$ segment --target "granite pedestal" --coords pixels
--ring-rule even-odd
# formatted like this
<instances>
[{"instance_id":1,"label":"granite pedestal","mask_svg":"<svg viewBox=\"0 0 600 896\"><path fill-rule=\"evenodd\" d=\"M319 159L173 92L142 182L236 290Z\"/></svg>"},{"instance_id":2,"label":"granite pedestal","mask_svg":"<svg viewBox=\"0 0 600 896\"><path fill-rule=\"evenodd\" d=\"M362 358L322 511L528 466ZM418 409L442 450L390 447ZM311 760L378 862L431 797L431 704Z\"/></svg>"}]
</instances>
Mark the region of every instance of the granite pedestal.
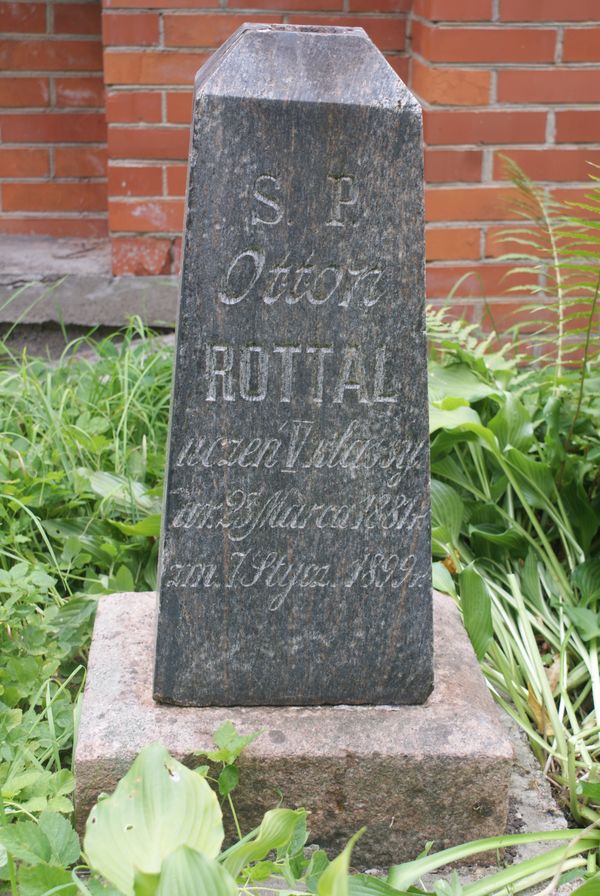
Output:
<instances>
[{"instance_id":1,"label":"granite pedestal","mask_svg":"<svg viewBox=\"0 0 600 896\"><path fill-rule=\"evenodd\" d=\"M488 690L457 611L451 599L434 593L434 690L425 704L398 707L372 706L193 708L160 705L152 700L156 597L154 593L127 593L101 597L93 637L75 755L77 825L81 831L99 792L111 792L144 745L160 740L178 760L194 765L194 751L211 749L213 731L225 720L232 720L242 733L264 729L262 736L250 746L241 759L241 784L234 797L244 831L256 825L264 812L278 804L308 807L311 841L334 851L340 850L351 834L365 824L368 830L355 848L354 860L359 866L386 865L415 857L431 839L436 850L473 838L499 834L505 830L513 749Z\"/></svg>"}]
</instances>

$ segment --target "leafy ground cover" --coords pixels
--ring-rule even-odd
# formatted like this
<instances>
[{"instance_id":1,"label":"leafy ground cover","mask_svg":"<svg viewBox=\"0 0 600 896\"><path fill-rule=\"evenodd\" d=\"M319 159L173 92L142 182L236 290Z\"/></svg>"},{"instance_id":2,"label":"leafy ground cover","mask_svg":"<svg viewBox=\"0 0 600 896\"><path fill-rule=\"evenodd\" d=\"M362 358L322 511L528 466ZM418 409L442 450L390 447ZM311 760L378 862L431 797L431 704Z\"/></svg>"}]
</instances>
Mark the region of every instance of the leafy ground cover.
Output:
<instances>
[{"instance_id":1,"label":"leafy ground cover","mask_svg":"<svg viewBox=\"0 0 600 896\"><path fill-rule=\"evenodd\" d=\"M570 845L556 848L534 866L505 872L467 892L468 896L517 891L532 881L586 873L595 887L600 791L600 384L597 315L600 230L593 220L600 207L598 189L579 207L560 217L533 188L524 183L525 212L538 226L512 236L521 264L537 280L531 287L539 311L541 291L555 297L544 305L540 344L552 347L545 364L527 365L510 346L499 350L465 326L432 313L429 326L433 350L430 372L434 575L437 587L455 596L495 698L519 722L577 825ZM154 589L173 352L134 322L123 335L93 345L94 358L81 358L69 347L60 363L6 355L0 366L0 693L0 873L14 895L99 892L66 869L80 860L80 846L68 820L74 783L70 769L73 735L85 672L87 645L96 601L103 592ZM340 896L404 891L434 866L489 848L491 844L459 846L451 855L424 857L417 866L392 869L387 883L346 881L346 872L325 877L320 892ZM558 321L560 338L548 344L547 322ZM139 885L138 894L158 892L156 880ZM441 896L461 892L455 880L439 891ZM294 857L292 833L280 861ZM230 798L224 783L220 783L221 798ZM336 868L347 868L350 851ZM197 862L186 854L183 865Z\"/></svg>"}]
</instances>

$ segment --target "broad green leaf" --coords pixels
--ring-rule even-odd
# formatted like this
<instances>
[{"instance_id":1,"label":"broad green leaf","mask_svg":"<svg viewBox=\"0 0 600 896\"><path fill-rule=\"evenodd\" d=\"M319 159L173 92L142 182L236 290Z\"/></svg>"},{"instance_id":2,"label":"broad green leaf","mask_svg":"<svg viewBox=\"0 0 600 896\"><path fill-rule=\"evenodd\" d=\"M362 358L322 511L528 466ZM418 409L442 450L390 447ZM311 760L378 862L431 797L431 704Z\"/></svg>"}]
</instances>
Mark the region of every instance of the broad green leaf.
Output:
<instances>
[{"instance_id":1,"label":"broad green leaf","mask_svg":"<svg viewBox=\"0 0 600 896\"><path fill-rule=\"evenodd\" d=\"M226 869L216 861L186 846L181 846L167 857L161 866L160 881L155 896L237 896L238 889L234 881Z\"/></svg>"},{"instance_id":2,"label":"broad green leaf","mask_svg":"<svg viewBox=\"0 0 600 896\"><path fill-rule=\"evenodd\" d=\"M489 421L489 428L496 434L501 449L512 446L522 451L527 451L534 441L534 432L530 416L526 408L513 393L508 393L498 413Z\"/></svg>"},{"instance_id":3,"label":"broad green leaf","mask_svg":"<svg viewBox=\"0 0 600 896\"><path fill-rule=\"evenodd\" d=\"M312 854L308 865L305 871L304 877L308 891L316 895L319 880L324 871L327 867L329 863L328 856L324 850L317 850Z\"/></svg>"},{"instance_id":4,"label":"broad green leaf","mask_svg":"<svg viewBox=\"0 0 600 896\"><path fill-rule=\"evenodd\" d=\"M504 451L504 457L508 462L509 467L525 499L531 507L546 508L551 504L554 491L554 479L547 465L541 462L535 461L516 449L511 447Z\"/></svg>"},{"instance_id":5,"label":"broad green leaf","mask_svg":"<svg viewBox=\"0 0 600 896\"><path fill-rule=\"evenodd\" d=\"M492 387L481 379L468 367L462 364L455 364L445 367L430 361L428 370L429 374L428 382L430 401L439 402L448 397L457 397L469 402L473 402L492 395L497 394L497 390Z\"/></svg>"},{"instance_id":6,"label":"broad green leaf","mask_svg":"<svg viewBox=\"0 0 600 896\"><path fill-rule=\"evenodd\" d=\"M49 862L51 858L51 847L47 837L38 824L29 820L23 821L19 820L11 824L0 827L0 843L15 860L34 865L40 862Z\"/></svg>"},{"instance_id":7,"label":"broad green leaf","mask_svg":"<svg viewBox=\"0 0 600 896\"><path fill-rule=\"evenodd\" d=\"M43 812L39 819L39 825L48 839L52 853L52 863L63 865L69 865L74 863L79 859L80 853L79 839L73 827L65 817L55 812Z\"/></svg>"},{"instance_id":8,"label":"broad green leaf","mask_svg":"<svg viewBox=\"0 0 600 896\"><path fill-rule=\"evenodd\" d=\"M92 492L104 499L110 500L120 509L127 512L134 508L149 513L160 513L160 503L154 496L150 495L143 483L112 473L81 468L76 472L86 480Z\"/></svg>"},{"instance_id":9,"label":"broad green leaf","mask_svg":"<svg viewBox=\"0 0 600 896\"><path fill-rule=\"evenodd\" d=\"M430 434L439 430L460 431L467 434L471 433L478 437L484 446L498 454L498 445L496 437L493 432L483 425L479 416L476 411L469 407L464 406L450 410L430 405L429 412L429 426Z\"/></svg>"},{"instance_id":10,"label":"broad green leaf","mask_svg":"<svg viewBox=\"0 0 600 896\"><path fill-rule=\"evenodd\" d=\"M56 896L75 896L78 891L77 887L72 878L71 872L66 869L43 863L30 867L25 866L20 868L18 877L19 891L19 896L46 896L46 894L56 892Z\"/></svg>"},{"instance_id":11,"label":"broad green leaf","mask_svg":"<svg viewBox=\"0 0 600 896\"><path fill-rule=\"evenodd\" d=\"M414 893L407 894L393 887L385 881L371 876L362 875L352 875L349 879L349 896L415 896Z\"/></svg>"},{"instance_id":12,"label":"broad green leaf","mask_svg":"<svg viewBox=\"0 0 600 896\"><path fill-rule=\"evenodd\" d=\"M572 896L600 896L600 873L597 873L584 882L581 886L571 891Z\"/></svg>"},{"instance_id":13,"label":"broad green leaf","mask_svg":"<svg viewBox=\"0 0 600 896\"><path fill-rule=\"evenodd\" d=\"M517 527L506 527L483 523L478 525L470 525L468 529L474 551L477 555L490 556L497 560L502 553L490 547L491 545L503 548L512 556L521 558L526 556L528 546L528 542Z\"/></svg>"},{"instance_id":14,"label":"broad green leaf","mask_svg":"<svg viewBox=\"0 0 600 896\"><path fill-rule=\"evenodd\" d=\"M440 562L436 562L432 564L432 585L435 590L454 596L456 595L456 589L452 576L447 568Z\"/></svg>"},{"instance_id":15,"label":"broad green leaf","mask_svg":"<svg viewBox=\"0 0 600 896\"><path fill-rule=\"evenodd\" d=\"M600 557L596 557L581 564L574 569L572 578L581 595L582 601L587 604L600 598Z\"/></svg>"},{"instance_id":16,"label":"broad green leaf","mask_svg":"<svg viewBox=\"0 0 600 896\"><path fill-rule=\"evenodd\" d=\"M133 888L135 869L147 874L159 873L164 858L180 846L189 846L210 857L218 855L223 838L222 816L217 797L204 779L172 758L163 746L154 744L144 748L111 796L99 800L88 818L84 843L84 850L92 867L127 896L133 896Z\"/></svg>"},{"instance_id":17,"label":"broad green leaf","mask_svg":"<svg viewBox=\"0 0 600 896\"><path fill-rule=\"evenodd\" d=\"M365 827L356 833L349 841L341 854L334 859L327 867L321 876L319 880L317 891L318 896L350 896L349 881L349 873L351 853L354 845L359 838L364 833Z\"/></svg>"},{"instance_id":18,"label":"broad green leaf","mask_svg":"<svg viewBox=\"0 0 600 896\"><path fill-rule=\"evenodd\" d=\"M298 820L302 816L306 814L304 809L295 810L279 808L267 812L256 834L252 839L237 843L227 851L223 864L232 877L236 878L244 866L252 862L264 859L271 850L278 850L286 847L294 834Z\"/></svg>"},{"instance_id":19,"label":"broad green leaf","mask_svg":"<svg viewBox=\"0 0 600 896\"><path fill-rule=\"evenodd\" d=\"M577 789L582 795L591 800L597 805L600 805L600 782L595 782L583 781L578 783Z\"/></svg>"},{"instance_id":20,"label":"broad green leaf","mask_svg":"<svg viewBox=\"0 0 600 896\"><path fill-rule=\"evenodd\" d=\"M478 659L482 660L493 637L493 629L490 598L483 579L473 567L468 567L459 574L459 587L461 608L466 629Z\"/></svg>"},{"instance_id":21,"label":"broad green leaf","mask_svg":"<svg viewBox=\"0 0 600 896\"><path fill-rule=\"evenodd\" d=\"M431 485L431 500L432 526L440 531L437 535L439 540L455 545L459 539L464 513L464 503L454 488L446 483L432 478Z\"/></svg>"},{"instance_id":22,"label":"broad green leaf","mask_svg":"<svg viewBox=\"0 0 600 896\"><path fill-rule=\"evenodd\" d=\"M564 610L580 636L585 642L600 638L600 614L594 610L582 607L575 607L565 606Z\"/></svg>"},{"instance_id":23,"label":"broad green leaf","mask_svg":"<svg viewBox=\"0 0 600 896\"><path fill-rule=\"evenodd\" d=\"M135 523L124 523L114 520L110 520L111 524L124 534L130 536L160 537L161 515L158 513L155 514L151 514Z\"/></svg>"},{"instance_id":24,"label":"broad green leaf","mask_svg":"<svg viewBox=\"0 0 600 896\"><path fill-rule=\"evenodd\" d=\"M213 736L213 741L219 749L215 751L201 751L196 754L200 756L206 756L211 762L222 762L226 764L233 764L246 747L254 741L262 734L262 730L257 731L246 735L240 735L231 721L226 721L217 729Z\"/></svg>"},{"instance_id":25,"label":"broad green leaf","mask_svg":"<svg viewBox=\"0 0 600 896\"><path fill-rule=\"evenodd\" d=\"M129 593L135 591L135 582L131 572L127 566L121 565L114 574L110 577L109 584L111 591L118 593Z\"/></svg>"},{"instance_id":26,"label":"broad green leaf","mask_svg":"<svg viewBox=\"0 0 600 896\"><path fill-rule=\"evenodd\" d=\"M538 568L538 561L534 552L530 548L521 571L521 584L523 592L528 599L532 602L535 607L541 608L542 604L542 593Z\"/></svg>"}]
</instances>

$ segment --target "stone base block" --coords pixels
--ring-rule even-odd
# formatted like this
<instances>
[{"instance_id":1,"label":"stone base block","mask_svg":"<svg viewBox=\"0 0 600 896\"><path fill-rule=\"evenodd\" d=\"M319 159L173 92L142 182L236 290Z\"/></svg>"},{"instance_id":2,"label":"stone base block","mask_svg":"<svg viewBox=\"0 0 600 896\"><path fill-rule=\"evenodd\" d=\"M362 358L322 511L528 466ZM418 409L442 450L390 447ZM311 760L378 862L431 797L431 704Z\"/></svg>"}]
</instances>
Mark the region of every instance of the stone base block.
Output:
<instances>
[{"instance_id":1,"label":"stone base block","mask_svg":"<svg viewBox=\"0 0 600 896\"><path fill-rule=\"evenodd\" d=\"M243 734L264 728L262 736L250 746L240 761L241 782L234 798L244 830L256 826L265 811L280 803L289 807L305 806L310 812L311 841L338 852L352 833L365 824L368 828L353 854L357 866L383 866L413 858L432 840L436 850L471 839L500 834L506 827L513 748L487 688L454 603L443 595L434 595L435 686L431 697L421 706L379 707L359 706L307 707L182 708L157 704L152 700L152 685L156 599L155 593L114 594L100 600L94 632L75 754L76 816L80 831L99 793L112 791L143 745L160 740L179 761L198 765L193 752L212 747L212 734L221 723L230 719Z\"/></svg>"}]
</instances>

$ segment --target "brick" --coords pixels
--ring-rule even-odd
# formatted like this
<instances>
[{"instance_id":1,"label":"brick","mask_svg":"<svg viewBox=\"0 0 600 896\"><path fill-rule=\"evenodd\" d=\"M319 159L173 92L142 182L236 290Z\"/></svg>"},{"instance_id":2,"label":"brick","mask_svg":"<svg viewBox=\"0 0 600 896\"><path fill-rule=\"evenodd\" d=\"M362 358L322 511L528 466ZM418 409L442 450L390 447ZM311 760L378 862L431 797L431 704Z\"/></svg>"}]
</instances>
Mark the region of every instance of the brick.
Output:
<instances>
[{"instance_id":1,"label":"brick","mask_svg":"<svg viewBox=\"0 0 600 896\"><path fill-rule=\"evenodd\" d=\"M110 126L109 131L108 143L110 158L115 159L153 159L176 160L187 159L188 155L190 135L189 128L171 127L147 127L131 128Z\"/></svg>"},{"instance_id":2,"label":"brick","mask_svg":"<svg viewBox=\"0 0 600 896\"><path fill-rule=\"evenodd\" d=\"M453 228L445 227L435 228L427 227L426 232L426 257L427 261L442 260L465 260L478 259L480 255L480 236L481 232L479 228Z\"/></svg>"},{"instance_id":3,"label":"brick","mask_svg":"<svg viewBox=\"0 0 600 896\"><path fill-rule=\"evenodd\" d=\"M547 29L506 28L456 28L432 27L416 20L413 24L412 44L415 51L429 62L454 63L492 63L513 62L534 63L553 62L558 31Z\"/></svg>"},{"instance_id":4,"label":"brick","mask_svg":"<svg viewBox=\"0 0 600 896\"><path fill-rule=\"evenodd\" d=\"M171 123L178 123L190 125L192 120L193 91L183 91L181 92L171 92L167 94L167 120Z\"/></svg>"},{"instance_id":5,"label":"brick","mask_svg":"<svg viewBox=\"0 0 600 896\"><path fill-rule=\"evenodd\" d=\"M56 40L24 40L22 41L0 41L0 68L6 70L34 72L61 71L69 70L80 71L102 71L102 49L100 41Z\"/></svg>"},{"instance_id":6,"label":"brick","mask_svg":"<svg viewBox=\"0 0 600 896\"><path fill-rule=\"evenodd\" d=\"M386 55L386 60L402 80L407 84L409 80L409 59L407 56L395 55Z\"/></svg>"},{"instance_id":7,"label":"brick","mask_svg":"<svg viewBox=\"0 0 600 896\"><path fill-rule=\"evenodd\" d=\"M585 62L600 61L600 27L593 28L567 29L564 34L563 57L563 62Z\"/></svg>"},{"instance_id":8,"label":"brick","mask_svg":"<svg viewBox=\"0 0 600 896\"><path fill-rule=\"evenodd\" d=\"M435 21L489 21L492 17L492 0L415 0L413 8L414 15L423 17Z\"/></svg>"},{"instance_id":9,"label":"brick","mask_svg":"<svg viewBox=\"0 0 600 896\"><path fill-rule=\"evenodd\" d=\"M557 111L556 116L556 143L573 143L600 142L600 111L590 110L579 110Z\"/></svg>"},{"instance_id":10,"label":"brick","mask_svg":"<svg viewBox=\"0 0 600 896\"><path fill-rule=\"evenodd\" d=\"M181 197L185 195L187 183L187 165L172 165L167 167L167 191L168 195Z\"/></svg>"},{"instance_id":11,"label":"brick","mask_svg":"<svg viewBox=\"0 0 600 896\"><path fill-rule=\"evenodd\" d=\"M37 235L59 237L75 237L98 238L106 237L108 233L107 219L104 215L85 217L75 213L70 217L47 217L34 215L17 218L8 218L0 216L0 233L19 235Z\"/></svg>"},{"instance_id":12,"label":"brick","mask_svg":"<svg viewBox=\"0 0 600 896\"><path fill-rule=\"evenodd\" d=\"M104 72L106 84L159 85L180 85L188 87L193 83L196 72L208 58L208 54L197 53L159 52L152 51L138 52L120 52L110 51L105 54Z\"/></svg>"},{"instance_id":13,"label":"brick","mask_svg":"<svg viewBox=\"0 0 600 896\"><path fill-rule=\"evenodd\" d=\"M95 148L55 147L55 173L57 177L106 177L107 156L105 148Z\"/></svg>"},{"instance_id":14,"label":"brick","mask_svg":"<svg viewBox=\"0 0 600 896\"><path fill-rule=\"evenodd\" d=\"M477 265L470 264L465 266L453 265L438 266L434 263L428 265L426 275L427 296L431 298L446 297L451 293L456 296L483 297L504 295L510 287L519 286L524 286L532 280L528 275L512 276L508 279L511 269L511 265L501 265L485 263Z\"/></svg>"},{"instance_id":15,"label":"brick","mask_svg":"<svg viewBox=\"0 0 600 896\"><path fill-rule=\"evenodd\" d=\"M160 42L159 27L159 18L158 13L104 13L102 23L103 43L107 46L137 46L156 45Z\"/></svg>"},{"instance_id":16,"label":"brick","mask_svg":"<svg viewBox=\"0 0 600 896\"><path fill-rule=\"evenodd\" d=\"M0 107L16 107L20 108L33 107L43 107L48 105L49 95L49 83L47 78L15 78L11 75L7 77L0 78Z\"/></svg>"},{"instance_id":17,"label":"brick","mask_svg":"<svg viewBox=\"0 0 600 896\"><path fill-rule=\"evenodd\" d=\"M431 187L426 190L426 200L425 204L426 220L430 222L441 221L492 221L518 217L512 207L517 196L516 191L510 188L502 187Z\"/></svg>"},{"instance_id":18,"label":"brick","mask_svg":"<svg viewBox=\"0 0 600 896\"><path fill-rule=\"evenodd\" d=\"M598 21L598 0L574 0L570 3L565 0L500 0L500 21L515 21L534 22L545 21L549 22L562 21Z\"/></svg>"},{"instance_id":19,"label":"brick","mask_svg":"<svg viewBox=\"0 0 600 896\"><path fill-rule=\"evenodd\" d=\"M547 113L534 111L502 111L489 109L476 111L458 111L424 110L424 129L425 141L427 145L479 144L490 145L500 144L545 142L546 124Z\"/></svg>"},{"instance_id":20,"label":"brick","mask_svg":"<svg viewBox=\"0 0 600 896\"><path fill-rule=\"evenodd\" d=\"M164 275L172 273L172 262L171 258L172 240L166 239L131 238L114 238L111 245L112 251L112 271L114 276L129 275L141 276Z\"/></svg>"},{"instance_id":21,"label":"brick","mask_svg":"<svg viewBox=\"0 0 600 896\"><path fill-rule=\"evenodd\" d=\"M451 68L431 68L413 58L412 69L412 88L417 95L429 103L436 105L488 105L490 92L490 73L486 71Z\"/></svg>"},{"instance_id":22,"label":"brick","mask_svg":"<svg viewBox=\"0 0 600 896\"><path fill-rule=\"evenodd\" d=\"M245 22L280 23L284 20L282 16L250 15L234 15L230 13L216 14L175 14L165 13L163 17L164 21L164 37L166 46L179 47L199 47L212 48L220 46L237 28Z\"/></svg>"},{"instance_id":23,"label":"brick","mask_svg":"<svg viewBox=\"0 0 600 896\"><path fill-rule=\"evenodd\" d=\"M425 154L425 178L427 182L450 182L455 181L459 182L480 181L482 173L482 167L483 155L482 151L472 150L436 150L426 149Z\"/></svg>"},{"instance_id":24,"label":"brick","mask_svg":"<svg viewBox=\"0 0 600 896\"><path fill-rule=\"evenodd\" d=\"M411 0L349 0L349 10L352 12L371 12L396 13L409 12L411 7Z\"/></svg>"},{"instance_id":25,"label":"brick","mask_svg":"<svg viewBox=\"0 0 600 896\"><path fill-rule=\"evenodd\" d=\"M406 24L404 18L395 17L391 18L376 17L336 16L318 17L318 23L314 16L296 15L289 15L289 24L312 24L357 27L362 27L381 50L404 50L406 40Z\"/></svg>"},{"instance_id":26,"label":"brick","mask_svg":"<svg viewBox=\"0 0 600 896\"><path fill-rule=\"evenodd\" d=\"M2 189L3 211L48 211L65 212L100 211L105 209L107 201L105 184L99 183L92 183L79 182L75 183L4 183Z\"/></svg>"},{"instance_id":27,"label":"brick","mask_svg":"<svg viewBox=\"0 0 600 896\"><path fill-rule=\"evenodd\" d=\"M498 75L498 101L512 103L590 103L597 104L600 93L600 70L572 69L555 69L540 70L499 70Z\"/></svg>"},{"instance_id":28,"label":"brick","mask_svg":"<svg viewBox=\"0 0 600 896\"><path fill-rule=\"evenodd\" d=\"M264 9L277 11L281 10L286 11L309 11L314 10L315 12L343 10L343 0L260 0L260 8ZM257 5L257 0L225 0L226 6L241 9L249 8L256 9ZM173 0L174 6L178 0ZM315 24L314 18L311 23Z\"/></svg>"},{"instance_id":29,"label":"brick","mask_svg":"<svg viewBox=\"0 0 600 896\"><path fill-rule=\"evenodd\" d=\"M130 9L157 9L159 10L177 8L177 9L188 8L220 8L219 0L104 0L104 9L111 9L123 8Z\"/></svg>"},{"instance_id":30,"label":"brick","mask_svg":"<svg viewBox=\"0 0 600 896\"><path fill-rule=\"evenodd\" d=\"M49 175L49 152L45 149L13 149L0 147L0 178L22 178L43 177Z\"/></svg>"},{"instance_id":31,"label":"brick","mask_svg":"<svg viewBox=\"0 0 600 896\"><path fill-rule=\"evenodd\" d=\"M108 172L108 191L110 196L161 196L163 191L163 177L162 166L110 165Z\"/></svg>"},{"instance_id":32,"label":"brick","mask_svg":"<svg viewBox=\"0 0 600 896\"><path fill-rule=\"evenodd\" d=\"M109 92L106 98L106 115L109 123L134 123L138 122L157 123L162 120L162 109L161 94L157 92L124 91Z\"/></svg>"},{"instance_id":33,"label":"brick","mask_svg":"<svg viewBox=\"0 0 600 896\"><path fill-rule=\"evenodd\" d=\"M70 143L100 143L106 140L106 126L104 115L97 113L67 113L41 112L0 116L0 131L4 142L15 143L46 143L51 142Z\"/></svg>"},{"instance_id":34,"label":"brick","mask_svg":"<svg viewBox=\"0 0 600 896\"><path fill-rule=\"evenodd\" d=\"M598 172L591 165L600 165L600 150L582 149L553 149L546 148L538 150L512 150L505 154L518 164L528 176L536 181L587 181L590 175ZM511 179L500 154L494 153L493 176L495 180Z\"/></svg>"},{"instance_id":35,"label":"brick","mask_svg":"<svg viewBox=\"0 0 600 896\"><path fill-rule=\"evenodd\" d=\"M66 77L55 79L56 106L66 108L104 108L104 86L102 77Z\"/></svg>"},{"instance_id":36,"label":"brick","mask_svg":"<svg viewBox=\"0 0 600 896\"><path fill-rule=\"evenodd\" d=\"M110 198L109 203L109 224L112 232L181 233L183 227L184 207L183 199L166 199L122 200Z\"/></svg>"},{"instance_id":37,"label":"brick","mask_svg":"<svg viewBox=\"0 0 600 896\"><path fill-rule=\"evenodd\" d=\"M0 6L0 33L17 33L21 34L46 32L46 3L10 2L4 1Z\"/></svg>"},{"instance_id":38,"label":"brick","mask_svg":"<svg viewBox=\"0 0 600 896\"><path fill-rule=\"evenodd\" d=\"M54 34L74 34L101 35L101 3L94 2L92 3L54 3Z\"/></svg>"}]
</instances>

